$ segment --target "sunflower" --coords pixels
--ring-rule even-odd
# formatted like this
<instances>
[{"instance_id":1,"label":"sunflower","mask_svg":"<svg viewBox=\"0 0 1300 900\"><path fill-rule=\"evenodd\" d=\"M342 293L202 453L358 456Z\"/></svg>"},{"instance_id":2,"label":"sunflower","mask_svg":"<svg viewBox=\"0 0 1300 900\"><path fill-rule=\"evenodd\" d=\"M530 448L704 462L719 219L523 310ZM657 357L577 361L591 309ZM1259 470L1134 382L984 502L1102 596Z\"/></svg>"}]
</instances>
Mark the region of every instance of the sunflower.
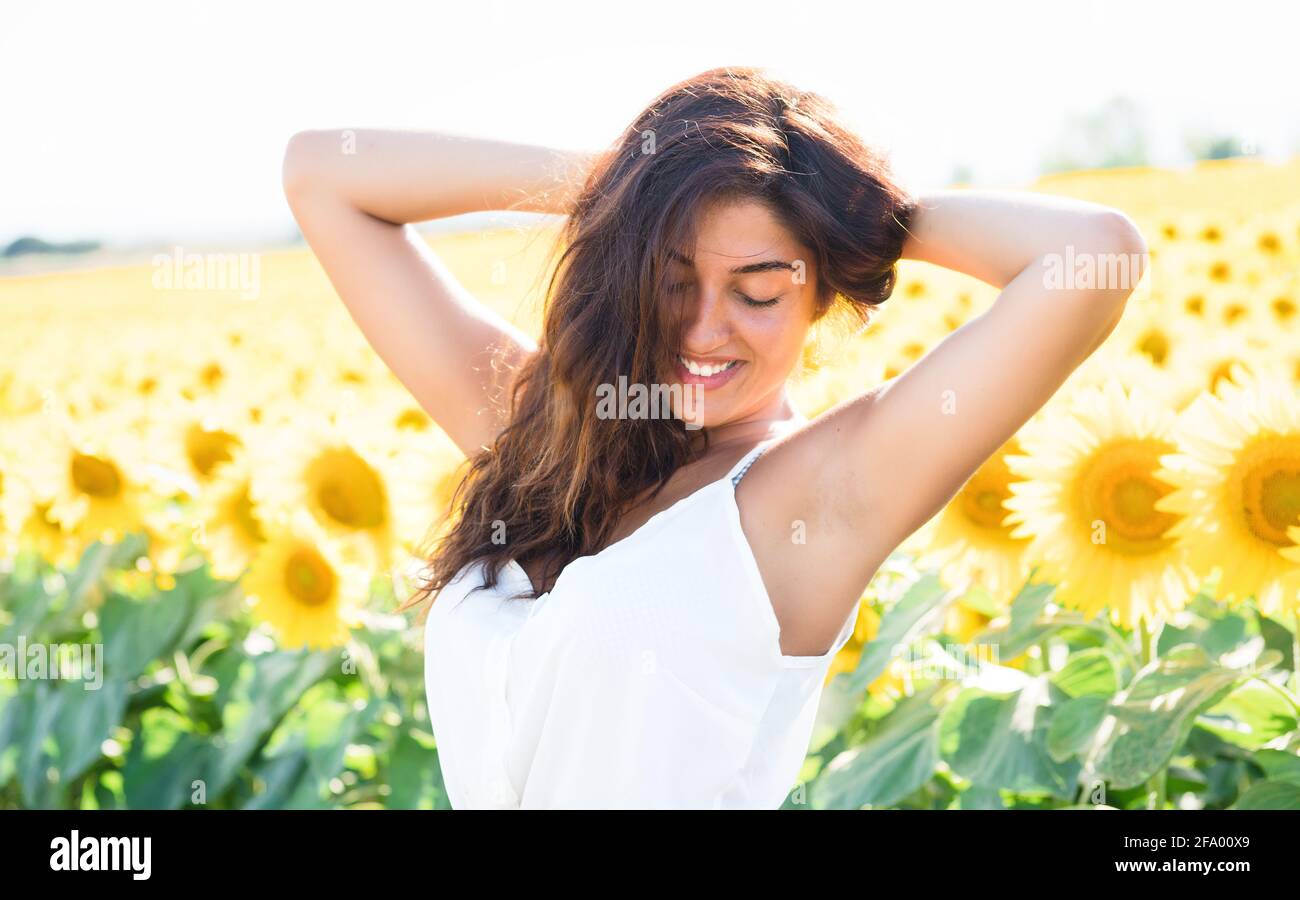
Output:
<instances>
[{"instance_id":1,"label":"sunflower","mask_svg":"<svg viewBox=\"0 0 1300 900\"><path fill-rule=\"evenodd\" d=\"M1025 480L1011 483L1006 523L1015 526L1011 536L1033 538L1028 555L1043 567L1038 580L1055 581L1057 603L1081 611L1090 618L1108 608L1111 621L1126 627L1168 616L1184 606L1197 587L1195 575L1169 531L1180 518L1155 504L1174 489L1157 478L1161 456L1175 450L1172 435L1174 416L1139 393L1127 393L1116 379L1100 387L1076 393L1068 407L1054 406L1050 414L1022 429L1021 443L1026 453L1005 458L1011 471Z\"/></svg>"},{"instance_id":2,"label":"sunflower","mask_svg":"<svg viewBox=\"0 0 1300 900\"><path fill-rule=\"evenodd\" d=\"M1002 503L1012 496L1009 487L1014 478L1007 466L1006 457L1023 452L1018 440L1014 435L986 461L941 512L917 564L923 568L939 567L941 578L947 586L965 591L978 584L991 594L998 605L1007 604L1028 577L1030 568L1028 556L1029 539L1012 537L1011 528L1003 523L1007 512Z\"/></svg>"},{"instance_id":3,"label":"sunflower","mask_svg":"<svg viewBox=\"0 0 1300 900\"><path fill-rule=\"evenodd\" d=\"M222 466L220 473L204 489L197 502L192 529L193 542L203 549L209 559L213 574L220 579L236 579L244 572L268 536L260 514L253 502L250 493L251 480L247 458L240 458Z\"/></svg>"},{"instance_id":4,"label":"sunflower","mask_svg":"<svg viewBox=\"0 0 1300 900\"><path fill-rule=\"evenodd\" d=\"M26 547L34 549L41 557L56 566L65 568L75 565L82 549L80 541L51 516L49 503L31 502L21 515L12 517L13 540L19 548Z\"/></svg>"},{"instance_id":5,"label":"sunflower","mask_svg":"<svg viewBox=\"0 0 1300 900\"><path fill-rule=\"evenodd\" d=\"M357 625L357 611L366 599L367 573L345 562L334 544L311 518L301 512L276 521L272 538L262 545L242 581L243 590L252 603L253 617L270 626L277 635L281 646L287 649L304 647L323 649L345 644L351 627Z\"/></svg>"},{"instance_id":6,"label":"sunflower","mask_svg":"<svg viewBox=\"0 0 1300 900\"><path fill-rule=\"evenodd\" d=\"M84 417L78 420L55 420L38 429L42 454L31 456L29 480L37 503L44 504L48 518L85 543L100 540L113 544L128 532L143 527L147 514L155 508L164 490L148 444L140 440L131 417L135 410L127 403L119 414Z\"/></svg>"},{"instance_id":7,"label":"sunflower","mask_svg":"<svg viewBox=\"0 0 1300 900\"><path fill-rule=\"evenodd\" d=\"M254 450L258 457L251 470L250 499L254 506L279 511L306 509L350 559L389 570L400 550L397 510L407 510L411 494L394 462L394 452L371 435L386 436L382 422L376 420L370 428L357 416L348 429L327 420L309 424L300 422L292 431L260 443Z\"/></svg>"},{"instance_id":8,"label":"sunflower","mask_svg":"<svg viewBox=\"0 0 1300 900\"><path fill-rule=\"evenodd\" d=\"M1204 394L1177 418L1176 451L1163 458L1159 476L1177 489L1159 502L1157 509L1186 517L1170 531L1187 550L1192 564L1202 576L1221 569L1220 596L1227 602L1238 603L1253 594L1266 615L1297 608L1296 591L1287 585L1295 576L1294 541L1287 530L1300 523L1300 404L1293 384L1278 379L1248 378L1244 386L1227 385L1220 396Z\"/></svg>"},{"instance_id":9,"label":"sunflower","mask_svg":"<svg viewBox=\"0 0 1300 900\"><path fill-rule=\"evenodd\" d=\"M219 477L221 468L241 456L245 446L243 411L232 403L224 401L220 396L205 395L193 400L178 399L153 417L153 434L161 449L167 453L169 466L183 472L201 488Z\"/></svg>"},{"instance_id":10,"label":"sunflower","mask_svg":"<svg viewBox=\"0 0 1300 900\"><path fill-rule=\"evenodd\" d=\"M1274 376L1281 371L1282 364L1280 348L1272 346L1264 334L1254 332L1222 331L1205 332L1186 345L1185 355L1174 374L1179 383L1175 396L1175 410L1183 410L1203 392L1217 393L1226 385L1240 384L1249 377Z\"/></svg>"}]
</instances>

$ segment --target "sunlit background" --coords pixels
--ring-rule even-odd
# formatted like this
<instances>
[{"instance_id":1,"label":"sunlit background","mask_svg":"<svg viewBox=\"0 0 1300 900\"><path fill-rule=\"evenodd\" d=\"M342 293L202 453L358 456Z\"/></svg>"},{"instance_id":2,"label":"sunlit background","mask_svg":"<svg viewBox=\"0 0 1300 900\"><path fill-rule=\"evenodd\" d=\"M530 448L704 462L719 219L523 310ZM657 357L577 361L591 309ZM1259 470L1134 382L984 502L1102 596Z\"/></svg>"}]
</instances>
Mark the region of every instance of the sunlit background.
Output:
<instances>
[{"instance_id":1,"label":"sunlit background","mask_svg":"<svg viewBox=\"0 0 1300 900\"><path fill-rule=\"evenodd\" d=\"M0 577L0 807L448 807L424 700L420 623L393 610L409 593L425 539L442 526L465 460L367 345L300 236L282 196L281 159L289 135L307 128L411 127L587 149L602 148L668 84L721 64L758 65L830 97L866 138L885 147L906 187L1004 186L1080 197L1123 209L1147 236L1152 264L1113 335L940 512L890 558L862 595L854 636L831 663L814 738L790 807L1300 807L1300 628L1300 79L1293 77L1298 14L1277 3L883 4L138 3L125 7L86 2L10 5L0 24ZM866 331L815 330L791 389L809 417L899 374L997 299L995 290L966 276L904 260L896 290ZM428 226L430 246L477 299L536 333L552 222L477 213ZM67 644L103 648L99 687L30 670L19 648ZM1017 347L989 364L1015 365Z\"/></svg>"},{"instance_id":2,"label":"sunlit background","mask_svg":"<svg viewBox=\"0 0 1300 900\"><path fill-rule=\"evenodd\" d=\"M657 2L653 3L369 2L138 2L127 5L57 2L7 5L0 28L0 76L7 87L0 155L0 245L26 235L55 241L289 241L297 232L279 193L279 159L286 138L299 128L340 126L433 127L477 135L593 148L605 146L658 91L675 81L719 64L764 65L829 95L863 133L891 149L898 172L919 188L959 181L1001 185L1025 183L1045 169L1107 163L1179 165L1208 152L1284 157L1300 150L1300 81L1293 70L1299 10L1273 2L1032 3Z\"/></svg>"}]
</instances>

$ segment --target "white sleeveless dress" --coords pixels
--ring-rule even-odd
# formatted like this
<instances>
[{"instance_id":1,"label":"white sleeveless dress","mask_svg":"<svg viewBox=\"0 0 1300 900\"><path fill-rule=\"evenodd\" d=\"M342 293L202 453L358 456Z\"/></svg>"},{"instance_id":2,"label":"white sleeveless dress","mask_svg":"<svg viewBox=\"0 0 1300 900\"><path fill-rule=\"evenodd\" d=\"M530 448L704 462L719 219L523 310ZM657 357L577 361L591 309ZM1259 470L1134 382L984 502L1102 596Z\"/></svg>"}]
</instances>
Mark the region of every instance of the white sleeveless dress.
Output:
<instances>
[{"instance_id":1,"label":"white sleeveless dress","mask_svg":"<svg viewBox=\"0 0 1300 900\"><path fill-rule=\"evenodd\" d=\"M505 599L531 585L522 567L512 562L503 569L496 589L469 592L482 584L482 564L467 566L445 587L430 609L425 630L426 701L452 808L778 808L793 788L806 755L827 668L854 631L856 609L847 617L831 648L821 656L782 655L779 626L740 520L734 487L770 441L758 445L726 475L653 516L636 531L598 553L570 561L549 591L534 600Z\"/></svg>"}]
</instances>

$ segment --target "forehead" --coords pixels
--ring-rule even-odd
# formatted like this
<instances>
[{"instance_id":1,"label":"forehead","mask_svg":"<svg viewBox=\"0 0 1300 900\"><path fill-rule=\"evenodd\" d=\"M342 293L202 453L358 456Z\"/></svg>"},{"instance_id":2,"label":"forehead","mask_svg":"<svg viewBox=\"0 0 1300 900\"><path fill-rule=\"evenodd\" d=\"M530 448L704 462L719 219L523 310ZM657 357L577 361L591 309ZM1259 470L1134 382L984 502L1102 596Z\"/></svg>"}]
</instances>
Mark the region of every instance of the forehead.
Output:
<instances>
[{"instance_id":1,"label":"forehead","mask_svg":"<svg viewBox=\"0 0 1300 900\"><path fill-rule=\"evenodd\" d=\"M801 256L803 249L793 233L780 222L767 203L751 198L720 199L702 209L697 221L695 246L688 252L697 268L718 267L730 268L747 261L774 258L789 260Z\"/></svg>"}]
</instances>

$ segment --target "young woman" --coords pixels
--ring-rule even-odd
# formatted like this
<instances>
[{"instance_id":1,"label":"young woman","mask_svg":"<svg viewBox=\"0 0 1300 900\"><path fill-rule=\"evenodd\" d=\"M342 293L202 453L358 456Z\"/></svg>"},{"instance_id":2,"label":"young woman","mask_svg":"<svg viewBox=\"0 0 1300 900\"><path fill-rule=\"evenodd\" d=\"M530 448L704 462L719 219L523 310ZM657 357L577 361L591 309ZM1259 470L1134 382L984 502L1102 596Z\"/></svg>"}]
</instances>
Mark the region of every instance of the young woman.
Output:
<instances>
[{"instance_id":1,"label":"young woman","mask_svg":"<svg viewBox=\"0 0 1300 900\"><path fill-rule=\"evenodd\" d=\"M303 233L362 331L402 382L471 460L450 527L429 558L423 590L407 605L426 604L426 693L446 784L453 807L778 807L793 786L808 745L825 669L852 632L859 597L889 553L947 503L984 461L1026 422L1115 327L1133 284L1078 287L1045 277L1053 256L1146 252L1142 236L1122 213L1098 205L1025 193L944 191L915 196L898 187L882 157L842 125L829 102L753 68L708 70L663 92L603 154L588 154L424 132L310 131L293 136L285 155L284 187ZM865 316L890 296L899 257L923 260L972 275L1002 290L994 306L950 335L910 369L809 421L800 416L785 390L811 325L838 303ZM407 224L471 211L507 208L568 214L539 342L515 329L469 296ZM620 381L679 390L667 415L600 415L601 395ZM690 390L704 394L694 429L683 414Z\"/></svg>"}]
</instances>

